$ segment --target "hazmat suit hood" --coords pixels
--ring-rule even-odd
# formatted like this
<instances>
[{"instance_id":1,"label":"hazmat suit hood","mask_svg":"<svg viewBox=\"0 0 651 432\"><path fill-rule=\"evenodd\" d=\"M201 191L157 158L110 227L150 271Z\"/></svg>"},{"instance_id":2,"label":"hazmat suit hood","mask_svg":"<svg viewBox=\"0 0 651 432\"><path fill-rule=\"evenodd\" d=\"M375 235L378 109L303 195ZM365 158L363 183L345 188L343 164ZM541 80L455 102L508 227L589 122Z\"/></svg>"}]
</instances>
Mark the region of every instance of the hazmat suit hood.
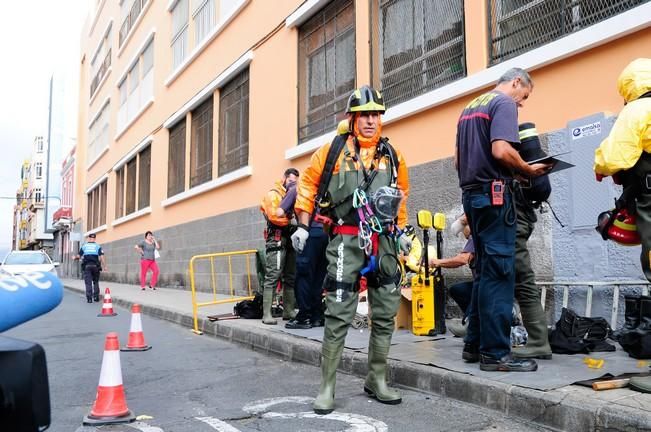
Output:
<instances>
[{"instance_id":1,"label":"hazmat suit hood","mask_svg":"<svg viewBox=\"0 0 651 432\"><path fill-rule=\"evenodd\" d=\"M617 83L618 91L627 103L634 101L644 94L651 91L651 59L647 58L640 58L633 61L623 70L618 79Z\"/></svg>"}]
</instances>

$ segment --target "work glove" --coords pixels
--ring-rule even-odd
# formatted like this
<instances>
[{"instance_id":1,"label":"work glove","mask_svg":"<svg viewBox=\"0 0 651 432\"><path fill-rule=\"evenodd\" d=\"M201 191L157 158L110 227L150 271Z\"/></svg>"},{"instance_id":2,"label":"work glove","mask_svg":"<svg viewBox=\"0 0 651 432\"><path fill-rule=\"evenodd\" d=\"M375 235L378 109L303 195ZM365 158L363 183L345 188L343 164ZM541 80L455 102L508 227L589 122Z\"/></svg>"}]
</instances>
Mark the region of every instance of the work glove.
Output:
<instances>
[{"instance_id":1,"label":"work glove","mask_svg":"<svg viewBox=\"0 0 651 432\"><path fill-rule=\"evenodd\" d=\"M295 251L300 254L303 250L306 244L306 242L309 236L309 233L306 226L302 224L299 224L295 232L291 236L292 245Z\"/></svg>"},{"instance_id":2,"label":"work glove","mask_svg":"<svg viewBox=\"0 0 651 432\"><path fill-rule=\"evenodd\" d=\"M412 246L412 240L410 236L405 233L402 233L399 237L398 239L399 243L400 251L407 255L409 254Z\"/></svg>"}]
</instances>

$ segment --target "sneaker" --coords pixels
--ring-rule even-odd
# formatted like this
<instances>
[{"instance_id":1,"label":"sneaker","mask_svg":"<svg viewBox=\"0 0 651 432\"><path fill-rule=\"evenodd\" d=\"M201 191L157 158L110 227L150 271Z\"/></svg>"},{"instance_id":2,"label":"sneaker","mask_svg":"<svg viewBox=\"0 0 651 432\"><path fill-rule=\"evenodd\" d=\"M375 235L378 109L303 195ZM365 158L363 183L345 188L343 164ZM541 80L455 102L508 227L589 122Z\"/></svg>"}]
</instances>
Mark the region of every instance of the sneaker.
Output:
<instances>
[{"instance_id":1,"label":"sneaker","mask_svg":"<svg viewBox=\"0 0 651 432\"><path fill-rule=\"evenodd\" d=\"M92 303L93 301L91 298L87 298L87 303Z\"/></svg>"},{"instance_id":2,"label":"sneaker","mask_svg":"<svg viewBox=\"0 0 651 432\"><path fill-rule=\"evenodd\" d=\"M292 329L309 329L313 327L313 326L309 319L307 319L299 320L295 318L290 320L285 324L285 328Z\"/></svg>"},{"instance_id":3,"label":"sneaker","mask_svg":"<svg viewBox=\"0 0 651 432\"><path fill-rule=\"evenodd\" d=\"M145 291L147 289L145 287L141 287L141 291Z\"/></svg>"},{"instance_id":4,"label":"sneaker","mask_svg":"<svg viewBox=\"0 0 651 432\"><path fill-rule=\"evenodd\" d=\"M499 359L494 358L483 355L481 355L480 364L480 370L485 371L514 372L531 372L537 370L537 364L534 360L528 359L514 359L510 353Z\"/></svg>"},{"instance_id":5,"label":"sneaker","mask_svg":"<svg viewBox=\"0 0 651 432\"><path fill-rule=\"evenodd\" d=\"M99 296L95 296L93 300L96 302L99 302L100 300Z\"/></svg>"},{"instance_id":6,"label":"sneaker","mask_svg":"<svg viewBox=\"0 0 651 432\"><path fill-rule=\"evenodd\" d=\"M149 288L153 290L156 290L156 287L151 287L153 286L149 285Z\"/></svg>"},{"instance_id":7,"label":"sneaker","mask_svg":"<svg viewBox=\"0 0 651 432\"><path fill-rule=\"evenodd\" d=\"M465 343L462 353L462 359L468 363L475 363L480 360L479 347L478 345L467 343Z\"/></svg>"}]
</instances>

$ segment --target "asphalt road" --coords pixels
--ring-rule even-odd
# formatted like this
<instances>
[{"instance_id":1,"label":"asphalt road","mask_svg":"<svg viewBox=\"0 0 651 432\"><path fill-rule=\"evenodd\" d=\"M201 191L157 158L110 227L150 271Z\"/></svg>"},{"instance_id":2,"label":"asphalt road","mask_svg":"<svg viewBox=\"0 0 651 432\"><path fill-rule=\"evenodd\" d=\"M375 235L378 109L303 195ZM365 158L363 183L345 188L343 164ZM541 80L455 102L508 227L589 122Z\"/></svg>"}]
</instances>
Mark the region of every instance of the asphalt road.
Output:
<instances>
[{"instance_id":1,"label":"asphalt road","mask_svg":"<svg viewBox=\"0 0 651 432\"><path fill-rule=\"evenodd\" d=\"M84 297L66 291L63 303L52 312L2 334L39 343L46 351L49 374L52 422L49 432L121 431L126 432L212 432L263 431L267 432L324 431L375 432L388 431L432 432L437 431L543 431L548 430L480 407L419 392L402 389L404 403L394 406L382 405L366 397L362 389L363 380L339 373L337 384L337 411L327 416L318 416L312 413L310 403L318 390L320 372L317 368L265 356L237 345L206 336L196 336L188 329L142 315L143 325L146 342L154 347L148 352L121 352L122 375L128 406L140 418L134 424L97 427L82 426L82 418L88 414L95 397L100 373L105 335L112 330L119 333L121 346L127 342L131 312L117 307L118 317L97 318L101 303L87 304Z\"/></svg>"}]
</instances>

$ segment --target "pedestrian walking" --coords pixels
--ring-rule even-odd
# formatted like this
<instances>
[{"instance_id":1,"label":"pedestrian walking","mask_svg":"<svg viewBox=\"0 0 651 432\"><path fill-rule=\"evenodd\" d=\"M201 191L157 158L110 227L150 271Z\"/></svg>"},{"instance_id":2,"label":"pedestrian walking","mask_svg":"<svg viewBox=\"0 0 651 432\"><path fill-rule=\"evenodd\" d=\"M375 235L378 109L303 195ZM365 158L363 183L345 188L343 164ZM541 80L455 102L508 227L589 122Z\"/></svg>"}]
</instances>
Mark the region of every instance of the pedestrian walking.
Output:
<instances>
[{"instance_id":1,"label":"pedestrian walking","mask_svg":"<svg viewBox=\"0 0 651 432\"><path fill-rule=\"evenodd\" d=\"M510 332L515 280L514 262L517 221L515 206L512 195L514 173L529 177L537 177L549 171L550 165L540 163L529 165L521 157L513 146L519 143L518 118L518 108L523 106L533 89L533 83L528 73L521 68L512 68L499 78L496 88L477 97L466 106L458 120L455 162L462 191L463 208L471 228L475 249L476 276L474 280L471 300L468 312L468 327L462 358L468 362L480 362L480 369L486 371L536 371L538 366L534 360L513 358L511 351Z\"/></svg>"},{"instance_id":2,"label":"pedestrian walking","mask_svg":"<svg viewBox=\"0 0 651 432\"><path fill-rule=\"evenodd\" d=\"M102 270L106 271L107 267L104 256L104 253L100 245L96 243L96 233L90 233L87 237L87 242L81 246L78 255L74 258L81 261L81 266L85 284L87 303L99 302L99 283L100 273Z\"/></svg>"},{"instance_id":3,"label":"pedestrian walking","mask_svg":"<svg viewBox=\"0 0 651 432\"><path fill-rule=\"evenodd\" d=\"M149 288L155 291L159 273L159 268L156 260L159 253L160 246L151 231L147 231L144 236L144 240L134 246L141 256L140 263L140 286L142 291L146 290L145 286L146 286L147 273L151 270L152 274L150 279Z\"/></svg>"}]
</instances>

